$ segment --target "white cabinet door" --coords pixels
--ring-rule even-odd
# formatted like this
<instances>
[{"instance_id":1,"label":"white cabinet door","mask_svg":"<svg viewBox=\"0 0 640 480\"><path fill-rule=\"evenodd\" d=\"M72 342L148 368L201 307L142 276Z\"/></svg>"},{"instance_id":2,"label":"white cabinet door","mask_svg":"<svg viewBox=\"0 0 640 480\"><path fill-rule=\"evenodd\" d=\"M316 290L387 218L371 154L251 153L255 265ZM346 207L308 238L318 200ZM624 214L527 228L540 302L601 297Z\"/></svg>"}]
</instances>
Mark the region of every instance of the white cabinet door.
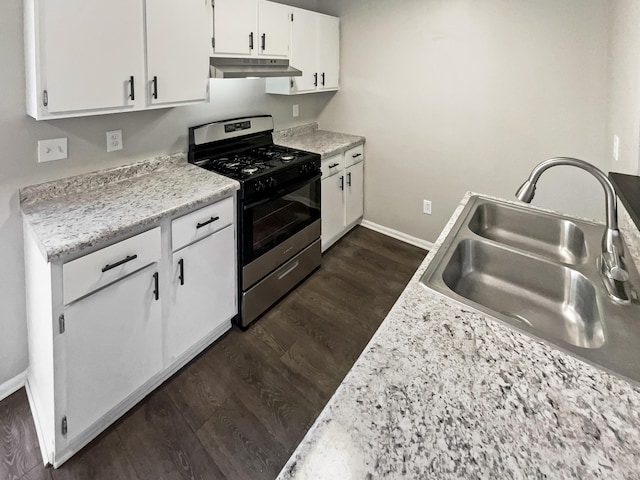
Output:
<instances>
[{"instance_id":1,"label":"white cabinet door","mask_svg":"<svg viewBox=\"0 0 640 480\"><path fill-rule=\"evenodd\" d=\"M41 39L44 49L44 88L47 92L47 107L49 113L129 107L133 107L138 102L144 103L143 85L144 47L143 18L143 5L141 1L121 0L98 1L92 0L44 1L44 24L40 30L45 36ZM131 99L131 77L135 86L135 100Z\"/></svg>"},{"instance_id":2,"label":"white cabinet door","mask_svg":"<svg viewBox=\"0 0 640 480\"><path fill-rule=\"evenodd\" d=\"M237 313L236 304L235 246L234 227L230 225L224 229L192 244L173 254L173 268L171 302L171 313L167 324L166 339L169 364L206 336L216 329L220 330L223 325L231 326L230 320Z\"/></svg>"},{"instance_id":3,"label":"white cabinet door","mask_svg":"<svg viewBox=\"0 0 640 480\"><path fill-rule=\"evenodd\" d=\"M317 57L318 40L317 33L317 27L318 13L300 9L295 9L293 13L294 17L292 24L292 44L290 65L302 71L304 75L297 77L293 77L294 86L292 90L296 93L316 91L318 80Z\"/></svg>"},{"instance_id":4,"label":"white cabinet door","mask_svg":"<svg viewBox=\"0 0 640 480\"><path fill-rule=\"evenodd\" d=\"M158 271L156 263L146 268L112 284L66 307L64 311L65 331L61 337L65 343L66 399L66 414L68 422L67 440L73 439L98 420L162 369L162 336L160 302L155 293L157 282L154 276Z\"/></svg>"},{"instance_id":5,"label":"white cabinet door","mask_svg":"<svg viewBox=\"0 0 640 480\"><path fill-rule=\"evenodd\" d=\"M264 0L260 0L259 4L258 19L258 32L259 38L258 53L271 58L276 57L281 57L288 58L289 56L291 29L291 14L292 8L285 5Z\"/></svg>"},{"instance_id":6,"label":"white cabinet door","mask_svg":"<svg viewBox=\"0 0 640 480\"><path fill-rule=\"evenodd\" d=\"M164 104L202 101L206 100L209 76L210 30L209 18L211 6L209 0L146 0L147 69L149 85L147 89L141 90L140 94L148 93L151 104Z\"/></svg>"},{"instance_id":7,"label":"white cabinet door","mask_svg":"<svg viewBox=\"0 0 640 480\"><path fill-rule=\"evenodd\" d=\"M344 228L343 224L344 220L344 190L345 172L343 171L321 181L321 242L323 251L333 244L336 238L341 235Z\"/></svg>"},{"instance_id":8,"label":"white cabinet door","mask_svg":"<svg viewBox=\"0 0 640 480\"><path fill-rule=\"evenodd\" d=\"M351 225L363 216L364 208L363 190L364 182L363 184L364 174L363 169L364 161L353 165L346 169L345 190L345 226Z\"/></svg>"},{"instance_id":9,"label":"white cabinet door","mask_svg":"<svg viewBox=\"0 0 640 480\"><path fill-rule=\"evenodd\" d=\"M334 90L338 88L339 74L339 18L326 15L318 15L318 60L319 82L319 89L328 90Z\"/></svg>"},{"instance_id":10,"label":"white cabinet door","mask_svg":"<svg viewBox=\"0 0 640 480\"><path fill-rule=\"evenodd\" d=\"M214 0L214 36L215 40L214 55L251 56L254 49L259 47L256 29L257 21L257 0Z\"/></svg>"}]
</instances>

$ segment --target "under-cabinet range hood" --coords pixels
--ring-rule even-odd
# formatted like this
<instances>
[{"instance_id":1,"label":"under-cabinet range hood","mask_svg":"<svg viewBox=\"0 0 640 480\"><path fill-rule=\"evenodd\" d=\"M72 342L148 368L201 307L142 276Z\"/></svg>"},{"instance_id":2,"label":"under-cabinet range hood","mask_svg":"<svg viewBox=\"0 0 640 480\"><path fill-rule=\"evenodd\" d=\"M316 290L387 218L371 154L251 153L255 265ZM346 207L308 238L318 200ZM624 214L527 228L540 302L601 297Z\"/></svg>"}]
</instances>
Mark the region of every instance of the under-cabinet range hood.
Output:
<instances>
[{"instance_id":1,"label":"under-cabinet range hood","mask_svg":"<svg viewBox=\"0 0 640 480\"><path fill-rule=\"evenodd\" d=\"M301 76L303 72L290 66L288 59L270 59L248 58L226 58L210 57L210 78L249 78L284 77Z\"/></svg>"}]
</instances>

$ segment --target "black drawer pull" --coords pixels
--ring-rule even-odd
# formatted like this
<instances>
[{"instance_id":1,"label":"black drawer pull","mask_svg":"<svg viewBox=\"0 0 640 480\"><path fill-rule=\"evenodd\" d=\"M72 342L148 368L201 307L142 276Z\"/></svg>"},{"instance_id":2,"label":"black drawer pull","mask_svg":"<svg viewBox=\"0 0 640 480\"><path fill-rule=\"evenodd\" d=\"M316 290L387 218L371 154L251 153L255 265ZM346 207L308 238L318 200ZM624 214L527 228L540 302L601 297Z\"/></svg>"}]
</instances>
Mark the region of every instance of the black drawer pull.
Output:
<instances>
[{"instance_id":1,"label":"black drawer pull","mask_svg":"<svg viewBox=\"0 0 640 480\"><path fill-rule=\"evenodd\" d=\"M330 169L335 167L340 165L338 164L340 163L336 163L329 165L328 169L329 167Z\"/></svg>"},{"instance_id":2,"label":"black drawer pull","mask_svg":"<svg viewBox=\"0 0 640 480\"><path fill-rule=\"evenodd\" d=\"M352 185L351 180L351 172L348 172L347 175L347 186L351 186Z\"/></svg>"},{"instance_id":3,"label":"black drawer pull","mask_svg":"<svg viewBox=\"0 0 640 480\"><path fill-rule=\"evenodd\" d=\"M126 263L136 259L138 255L131 255L133 256L128 256L124 259L120 261L110 265L111 264L104 265L106 266L101 269L103 273L122 265Z\"/></svg>"},{"instance_id":4,"label":"black drawer pull","mask_svg":"<svg viewBox=\"0 0 640 480\"><path fill-rule=\"evenodd\" d=\"M362 154L360 153L356 153L358 154L354 154L353 153L352 158L356 158L361 156Z\"/></svg>"},{"instance_id":5,"label":"black drawer pull","mask_svg":"<svg viewBox=\"0 0 640 480\"><path fill-rule=\"evenodd\" d=\"M254 48L254 35L252 31L249 35L249 46L250 50L253 50Z\"/></svg>"},{"instance_id":6,"label":"black drawer pull","mask_svg":"<svg viewBox=\"0 0 640 480\"><path fill-rule=\"evenodd\" d=\"M184 260L182 259L181 258L178 262L179 268L180 274L179 272L179 277L180 285L184 285Z\"/></svg>"},{"instance_id":7,"label":"black drawer pull","mask_svg":"<svg viewBox=\"0 0 640 480\"><path fill-rule=\"evenodd\" d=\"M266 35L267 34L263 33L261 39L262 40L261 49L263 52L266 48Z\"/></svg>"},{"instance_id":8,"label":"black drawer pull","mask_svg":"<svg viewBox=\"0 0 640 480\"><path fill-rule=\"evenodd\" d=\"M325 86L325 74L324 71L321 75L322 80L321 81L322 86Z\"/></svg>"},{"instance_id":9,"label":"black drawer pull","mask_svg":"<svg viewBox=\"0 0 640 480\"><path fill-rule=\"evenodd\" d=\"M344 176L341 176L340 179L340 184L339 186L340 190L344 190Z\"/></svg>"},{"instance_id":10,"label":"black drawer pull","mask_svg":"<svg viewBox=\"0 0 640 480\"><path fill-rule=\"evenodd\" d=\"M156 301L159 300L159 273L157 272L153 274L154 284L154 289L153 294Z\"/></svg>"},{"instance_id":11,"label":"black drawer pull","mask_svg":"<svg viewBox=\"0 0 640 480\"><path fill-rule=\"evenodd\" d=\"M134 76L130 76L129 85L130 83L130 94L129 96L130 100L134 101L135 99L135 81Z\"/></svg>"},{"instance_id":12,"label":"black drawer pull","mask_svg":"<svg viewBox=\"0 0 640 480\"><path fill-rule=\"evenodd\" d=\"M196 226L197 229L199 229L212 223L218 220L221 217L217 216L216 217L212 217L208 220L202 223L198 223Z\"/></svg>"},{"instance_id":13,"label":"black drawer pull","mask_svg":"<svg viewBox=\"0 0 640 480\"><path fill-rule=\"evenodd\" d=\"M158 99L158 80L157 76L154 76L152 82L153 89L152 94L153 99Z\"/></svg>"}]
</instances>

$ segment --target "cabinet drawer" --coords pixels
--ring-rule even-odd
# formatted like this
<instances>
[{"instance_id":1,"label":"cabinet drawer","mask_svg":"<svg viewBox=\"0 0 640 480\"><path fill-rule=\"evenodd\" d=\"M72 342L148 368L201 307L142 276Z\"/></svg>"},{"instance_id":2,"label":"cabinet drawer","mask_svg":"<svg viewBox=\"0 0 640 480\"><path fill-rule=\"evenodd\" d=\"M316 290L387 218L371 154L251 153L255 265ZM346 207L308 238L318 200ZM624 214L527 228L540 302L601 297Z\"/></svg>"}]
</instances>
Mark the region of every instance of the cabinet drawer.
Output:
<instances>
[{"instance_id":1,"label":"cabinet drawer","mask_svg":"<svg viewBox=\"0 0 640 480\"><path fill-rule=\"evenodd\" d=\"M74 260L63 265L63 288L65 305L97 289L159 260L161 256L161 239L160 228L158 227Z\"/></svg>"},{"instance_id":2,"label":"cabinet drawer","mask_svg":"<svg viewBox=\"0 0 640 480\"><path fill-rule=\"evenodd\" d=\"M233 223L235 215L233 196L211 205L185 215L172 221L172 250L175 251L195 241L221 229Z\"/></svg>"},{"instance_id":3,"label":"cabinet drawer","mask_svg":"<svg viewBox=\"0 0 640 480\"><path fill-rule=\"evenodd\" d=\"M364 160L364 149L362 144L357 146L350 149L345 152L345 158L346 168L361 161Z\"/></svg>"},{"instance_id":4,"label":"cabinet drawer","mask_svg":"<svg viewBox=\"0 0 640 480\"><path fill-rule=\"evenodd\" d=\"M338 154L327 158L322 160L321 168L322 172L322 179L327 178L343 170L344 166L343 158L342 154Z\"/></svg>"}]
</instances>

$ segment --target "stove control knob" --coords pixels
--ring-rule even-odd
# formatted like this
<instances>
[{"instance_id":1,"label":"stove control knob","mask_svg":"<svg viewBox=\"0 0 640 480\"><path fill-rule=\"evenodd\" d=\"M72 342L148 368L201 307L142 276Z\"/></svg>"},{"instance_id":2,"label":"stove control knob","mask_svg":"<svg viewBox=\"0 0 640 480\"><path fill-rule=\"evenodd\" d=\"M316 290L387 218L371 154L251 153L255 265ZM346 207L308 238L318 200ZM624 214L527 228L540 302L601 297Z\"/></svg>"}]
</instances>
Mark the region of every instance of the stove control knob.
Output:
<instances>
[{"instance_id":1,"label":"stove control knob","mask_svg":"<svg viewBox=\"0 0 640 480\"><path fill-rule=\"evenodd\" d=\"M265 181L268 188L275 188L275 187L277 183L276 181L272 176Z\"/></svg>"},{"instance_id":2,"label":"stove control knob","mask_svg":"<svg viewBox=\"0 0 640 480\"><path fill-rule=\"evenodd\" d=\"M255 185L255 191L259 193L262 192L264 192L266 188L266 185L261 181L257 181Z\"/></svg>"}]
</instances>

